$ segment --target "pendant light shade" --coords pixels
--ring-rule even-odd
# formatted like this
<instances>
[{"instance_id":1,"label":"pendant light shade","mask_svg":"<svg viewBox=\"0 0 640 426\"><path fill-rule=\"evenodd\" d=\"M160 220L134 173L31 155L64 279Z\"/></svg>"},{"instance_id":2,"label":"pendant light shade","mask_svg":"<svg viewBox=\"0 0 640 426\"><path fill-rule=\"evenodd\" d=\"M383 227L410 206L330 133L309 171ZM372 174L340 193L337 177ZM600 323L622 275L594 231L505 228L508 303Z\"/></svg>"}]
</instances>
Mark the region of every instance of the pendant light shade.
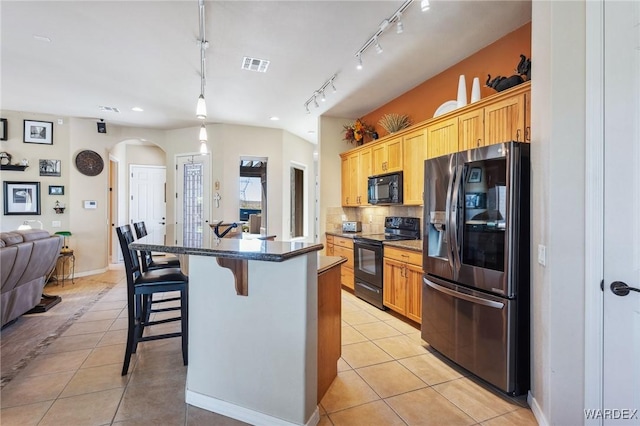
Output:
<instances>
[{"instance_id":1,"label":"pendant light shade","mask_svg":"<svg viewBox=\"0 0 640 426\"><path fill-rule=\"evenodd\" d=\"M198 151L202 154L207 154L208 152L207 144L203 141L201 141L200 150Z\"/></svg>"},{"instance_id":2,"label":"pendant light shade","mask_svg":"<svg viewBox=\"0 0 640 426\"><path fill-rule=\"evenodd\" d=\"M207 111L205 99L202 93L198 98L196 112L196 117L199 119L206 119L207 115Z\"/></svg>"},{"instance_id":3,"label":"pendant light shade","mask_svg":"<svg viewBox=\"0 0 640 426\"><path fill-rule=\"evenodd\" d=\"M199 140L202 142L207 142L208 138L207 132L206 128L204 124L202 124L199 133Z\"/></svg>"}]
</instances>

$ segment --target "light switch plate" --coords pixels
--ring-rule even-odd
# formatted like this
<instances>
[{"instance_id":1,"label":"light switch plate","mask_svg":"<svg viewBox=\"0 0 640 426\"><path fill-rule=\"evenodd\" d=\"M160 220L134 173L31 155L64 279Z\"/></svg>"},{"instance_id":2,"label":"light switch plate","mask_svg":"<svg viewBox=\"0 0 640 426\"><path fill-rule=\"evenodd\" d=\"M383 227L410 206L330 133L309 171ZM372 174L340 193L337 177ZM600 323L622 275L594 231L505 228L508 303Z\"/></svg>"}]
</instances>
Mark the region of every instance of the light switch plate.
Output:
<instances>
[{"instance_id":1,"label":"light switch plate","mask_svg":"<svg viewBox=\"0 0 640 426\"><path fill-rule=\"evenodd\" d=\"M52 221L52 225L50 225L54 228L60 228L61 226L61 221Z\"/></svg>"},{"instance_id":2,"label":"light switch plate","mask_svg":"<svg viewBox=\"0 0 640 426\"><path fill-rule=\"evenodd\" d=\"M538 263L543 266L546 266L546 246L540 244L539 246L538 244Z\"/></svg>"}]
</instances>

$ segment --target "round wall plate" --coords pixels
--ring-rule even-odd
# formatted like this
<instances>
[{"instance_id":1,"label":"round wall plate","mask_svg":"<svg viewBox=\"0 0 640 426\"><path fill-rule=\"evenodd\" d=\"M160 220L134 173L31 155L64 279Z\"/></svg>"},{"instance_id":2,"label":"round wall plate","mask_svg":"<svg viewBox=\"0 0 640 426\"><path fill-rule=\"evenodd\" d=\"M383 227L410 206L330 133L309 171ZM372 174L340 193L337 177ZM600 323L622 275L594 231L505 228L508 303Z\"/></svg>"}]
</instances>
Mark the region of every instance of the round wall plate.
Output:
<instances>
[{"instance_id":1,"label":"round wall plate","mask_svg":"<svg viewBox=\"0 0 640 426\"><path fill-rule=\"evenodd\" d=\"M89 176L97 176L102 172L104 165L103 159L101 157L97 152L90 150L82 150L76 157L75 161L77 169L83 174Z\"/></svg>"}]
</instances>

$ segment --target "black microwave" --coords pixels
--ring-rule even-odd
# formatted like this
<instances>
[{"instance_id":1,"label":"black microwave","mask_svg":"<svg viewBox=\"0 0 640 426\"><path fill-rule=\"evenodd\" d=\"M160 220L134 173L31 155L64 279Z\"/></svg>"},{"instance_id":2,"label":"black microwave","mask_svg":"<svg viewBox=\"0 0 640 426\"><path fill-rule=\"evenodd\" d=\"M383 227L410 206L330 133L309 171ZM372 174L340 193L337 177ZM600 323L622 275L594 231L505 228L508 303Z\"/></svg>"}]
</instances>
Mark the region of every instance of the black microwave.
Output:
<instances>
[{"instance_id":1,"label":"black microwave","mask_svg":"<svg viewBox=\"0 0 640 426\"><path fill-rule=\"evenodd\" d=\"M402 172L398 172L384 175L373 176L368 178L368 203L373 205L390 204L403 204L403 181Z\"/></svg>"}]
</instances>

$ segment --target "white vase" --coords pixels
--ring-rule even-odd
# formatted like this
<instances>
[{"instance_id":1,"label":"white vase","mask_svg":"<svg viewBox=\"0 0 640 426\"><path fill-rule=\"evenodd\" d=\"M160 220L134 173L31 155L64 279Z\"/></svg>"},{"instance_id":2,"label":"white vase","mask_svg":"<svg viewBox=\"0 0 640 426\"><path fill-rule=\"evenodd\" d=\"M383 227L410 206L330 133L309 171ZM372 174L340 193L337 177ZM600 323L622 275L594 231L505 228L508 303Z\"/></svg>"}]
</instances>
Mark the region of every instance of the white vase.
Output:
<instances>
[{"instance_id":1,"label":"white vase","mask_svg":"<svg viewBox=\"0 0 640 426\"><path fill-rule=\"evenodd\" d=\"M472 86L470 103L473 103L480 100L481 96L480 91L480 85L479 78L477 77L476 76L473 80Z\"/></svg>"},{"instance_id":2,"label":"white vase","mask_svg":"<svg viewBox=\"0 0 640 426\"><path fill-rule=\"evenodd\" d=\"M457 97L457 107L459 108L464 106L467 105L467 101L466 82L465 77L464 75L460 75L459 79Z\"/></svg>"}]
</instances>

